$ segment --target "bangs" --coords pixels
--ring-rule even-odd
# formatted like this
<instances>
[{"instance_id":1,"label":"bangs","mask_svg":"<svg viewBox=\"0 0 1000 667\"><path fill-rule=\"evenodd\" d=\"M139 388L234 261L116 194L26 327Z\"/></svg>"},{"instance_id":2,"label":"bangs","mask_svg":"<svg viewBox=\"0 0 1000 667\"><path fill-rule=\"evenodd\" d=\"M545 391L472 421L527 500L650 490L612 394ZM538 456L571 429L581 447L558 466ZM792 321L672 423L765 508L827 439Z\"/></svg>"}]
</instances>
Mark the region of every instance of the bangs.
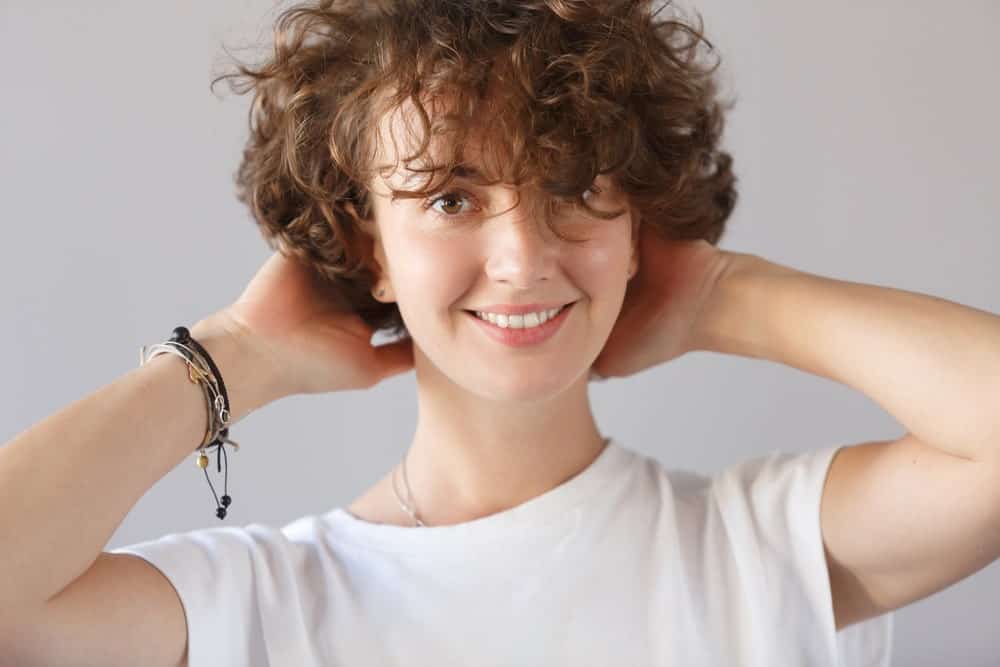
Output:
<instances>
[{"instance_id":1,"label":"bangs","mask_svg":"<svg viewBox=\"0 0 1000 667\"><path fill-rule=\"evenodd\" d=\"M627 112L620 104L614 113L597 113L602 104L577 102L553 95L544 114L538 115L539 95L528 96L507 69L494 65L477 73L468 70L450 71L435 63L433 78L407 91L389 87L373 104L372 117L380 120L371 124L368 168L363 175L367 183L381 177L391 190L393 199L423 198L449 187L457 177L485 186L501 184L516 188L518 195L527 190L538 203L535 212L548 221L567 204L580 207L593 217L609 220L622 216L628 209L604 210L593 207L583 196L599 176L608 175L614 188L619 186L618 177L634 154L637 138L627 123L614 122ZM393 173L404 176L397 185L388 182Z\"/></svg>"}]
</instances>

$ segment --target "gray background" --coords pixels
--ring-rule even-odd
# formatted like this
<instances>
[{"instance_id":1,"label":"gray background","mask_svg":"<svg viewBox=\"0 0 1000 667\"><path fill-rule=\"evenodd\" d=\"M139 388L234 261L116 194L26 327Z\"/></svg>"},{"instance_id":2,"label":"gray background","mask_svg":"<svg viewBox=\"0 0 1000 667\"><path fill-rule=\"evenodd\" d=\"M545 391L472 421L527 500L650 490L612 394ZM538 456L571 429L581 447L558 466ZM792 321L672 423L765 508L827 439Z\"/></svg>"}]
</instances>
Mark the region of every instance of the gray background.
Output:
<instances>
[{"instance_id":1,"label":"gray background","mask_svg":"<svg viewBox=\"0 0 1000 667\"><path fill-rule=\"evenodd\" d=\"M178 324L189 324L233 301L269 253L245 210L234 199L231 179L245 138L248 98L208 91L209 78L225 60L222 48L267 39L276 9L266 0L155 2L6 1L0 5L0 61L3 65L0 135L0 189L3 199L3 260L0 264L1 327L0 442L136 366L139 345L161 341ZM710 38L725 55L725 75L740 101L730 117L726 144L735 156L742 198L721 247L753 253L820 275L920 291L1000 314L1000 265L997 261L1000 157L999 42L1000 4L986 0L958 2L805 3L773 0L750 3L699 2ZM845 386L779 364L698 352L634 377L593 386L594 405L602 431L670 466L708 473L772 450L796 451L902 435L897 422L865 396ZM248 416L232 432L244 447L231 461L232 512L224 524L283 523L351 501L399 460L416 423L412 372L365 392L287 398ZM994 564L961 583L898 611L894 665L1000 665L997 606L1000 595L1000 565ZM192 461L170 472L139 501L107 545L109 549L173 532L218 526L210 490Z\"/></svg>"}]
</instances>

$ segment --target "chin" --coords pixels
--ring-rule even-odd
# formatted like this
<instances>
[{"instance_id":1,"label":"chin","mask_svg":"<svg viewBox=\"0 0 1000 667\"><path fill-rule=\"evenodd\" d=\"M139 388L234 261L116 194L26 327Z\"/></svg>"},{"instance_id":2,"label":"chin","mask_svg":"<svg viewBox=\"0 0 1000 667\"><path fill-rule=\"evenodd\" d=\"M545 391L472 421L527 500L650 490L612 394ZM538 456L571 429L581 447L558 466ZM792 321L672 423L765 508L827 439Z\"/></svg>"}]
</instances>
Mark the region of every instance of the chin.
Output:
<instances>
[{"instance_id":1,"label":"chin","mask_svg":"<svg viewBox=\"0 0 1000 667\"><path fill-rule=\"evenodd\" d=\"M553 399L569 390L579 378L579 374L575 375L568 372L556 372L551 370L547 373L539 373L534 377L519 376L508 368L508 373L497 373L485 378L469 379L468 384L462 383L468 391L488 400L517 403L536 403Z\"/></svg>"}]
</instances>

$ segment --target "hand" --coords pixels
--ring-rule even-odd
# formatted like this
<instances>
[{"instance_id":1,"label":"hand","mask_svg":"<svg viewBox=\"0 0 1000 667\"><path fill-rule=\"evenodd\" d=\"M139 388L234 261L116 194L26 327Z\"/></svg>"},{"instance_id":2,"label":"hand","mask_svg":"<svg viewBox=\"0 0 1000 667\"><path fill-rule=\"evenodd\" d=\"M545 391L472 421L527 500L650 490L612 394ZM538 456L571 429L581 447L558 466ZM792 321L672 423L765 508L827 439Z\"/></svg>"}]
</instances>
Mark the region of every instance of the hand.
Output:
<instances>
[{"instance_id":1,"label":"hand","mask_svg":"<svg viewBox=\"0 0 1000 667\"><path fill-rule=\"evenodd\" d=\"M640 225L639 270L629 283L621 312L604 347L591 368L601 377L624 377L673 359L695 349L698 335L698 317L720 281L727 274L739 253L732 253L718 249L706 241L671 241L663 239L645 225Z\"/></svg>"},{"instance_id":2,"label":"hand","mask_svg":"<svg viewBox=\"0 0 1000 667\"><path fill-rule=\"evenodd\" d=\"M377 347L370 343L374 330L357 315L347 311L320 287L318 279L295 259L277 251L265 262L237 300L213 316L223 318L239 336L261 355L286 395L368 388L389 377L413 368L412 340L408 339Z\"/></svg>"}]
</instances>

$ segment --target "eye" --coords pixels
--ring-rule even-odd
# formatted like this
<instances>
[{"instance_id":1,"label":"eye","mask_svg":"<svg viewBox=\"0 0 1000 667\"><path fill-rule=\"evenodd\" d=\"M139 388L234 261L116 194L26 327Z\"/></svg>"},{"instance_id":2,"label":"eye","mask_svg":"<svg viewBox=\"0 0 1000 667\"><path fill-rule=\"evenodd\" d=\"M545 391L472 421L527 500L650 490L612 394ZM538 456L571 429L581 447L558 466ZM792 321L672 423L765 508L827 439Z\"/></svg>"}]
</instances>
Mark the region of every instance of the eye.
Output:
<instances>
[{"instance_id":1,"label":"eye","mask_svg":"<svg viewBox=\"0 0 1000 667\"><path fill-rule=\"evenodd\" d=\"M471 200L467 193L460 191L450 191L428 199L423 204L423 209L432 209L442 215L442 217L458 217L464 212L461 210L461 202L470 202ZM448 208L436 208L437 203L441 203ZM453 210L456 204L460 210Z\"/></svg>"}]
</instances>

